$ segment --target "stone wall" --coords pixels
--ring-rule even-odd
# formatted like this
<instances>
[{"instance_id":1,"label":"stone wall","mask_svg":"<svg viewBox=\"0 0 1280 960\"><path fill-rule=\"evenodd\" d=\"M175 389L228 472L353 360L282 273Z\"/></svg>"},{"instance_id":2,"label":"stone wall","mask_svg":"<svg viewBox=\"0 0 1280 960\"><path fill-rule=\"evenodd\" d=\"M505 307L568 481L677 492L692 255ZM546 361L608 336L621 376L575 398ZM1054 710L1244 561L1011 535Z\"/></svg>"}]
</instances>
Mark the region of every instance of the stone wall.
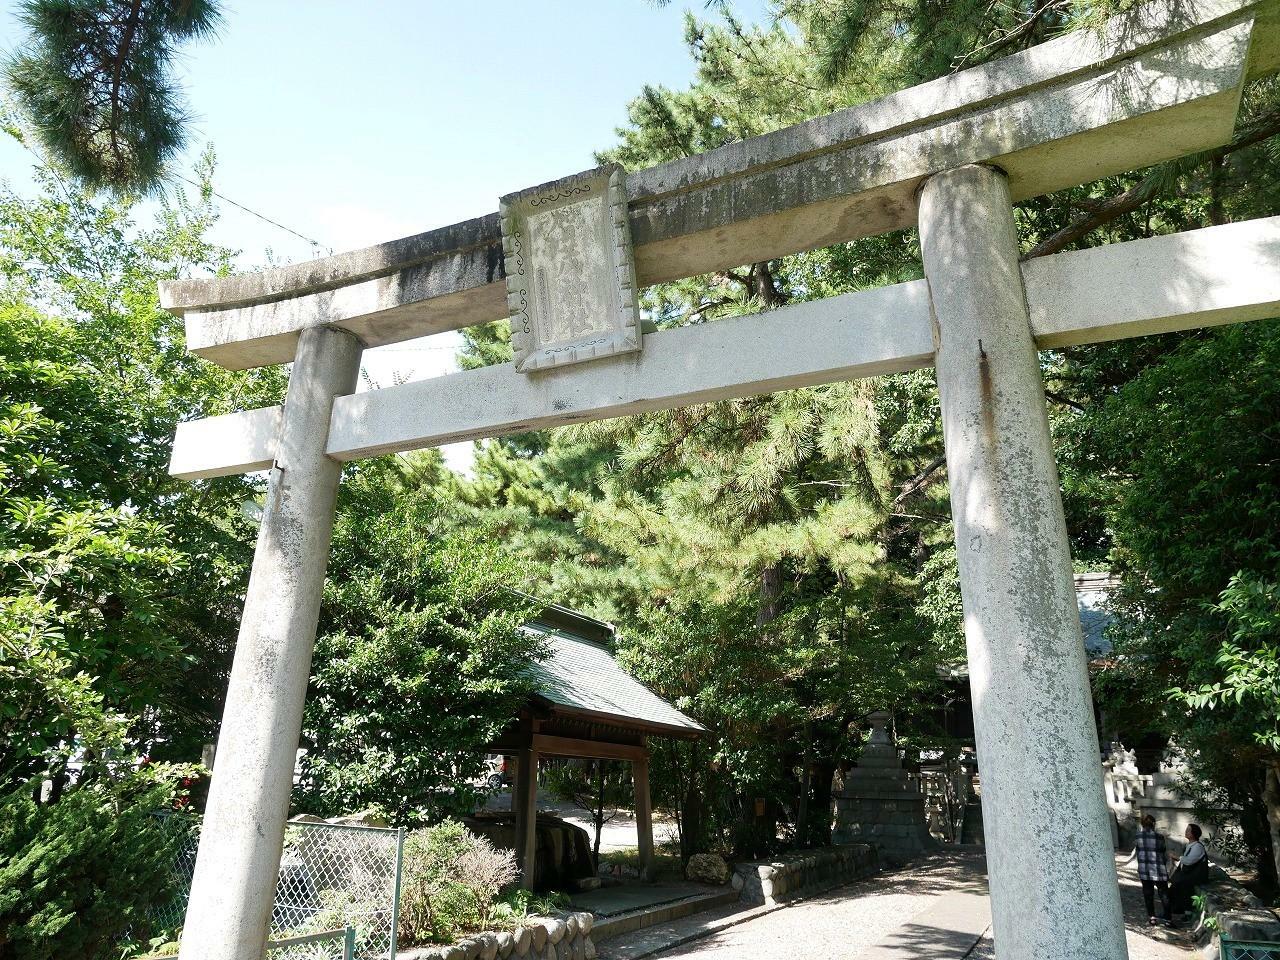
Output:
<instances>
[{"instance_id":1,"label":"stone wall","mask_svg":"<svg viewBox=\"0 0 1280 960\"><path fill-rule=\"evenodd\" d=\"M1232 862L1228 852L1214 844L1214 831L1209 823L1197 816L1194 801L1182 793L1179 784L1186 771L1177 765L1161 764L1161 769L1153 774L1139 774L1130 754L1120 748L1103 764L1105 796L1113 817L1113 836L1117 849L1127 851L1132 849L1140 817L1148 812L1156 819L1156 830L1166 836L1170 853L1179 857L1185 845L1183 835L1188 823L1197 822L1204 828L1204 840L1212 860L1219 862ZM1235 812L1230 810L1211 811L1224 819L1231 819Z\"/></svg>"},{"instance_id":2,"label":"stone wall","mask_svg":"<svg viewBox=\"0 0 1280 960\"><path fill-rule=\"evenodd\" d=\"M476 934L456 944L402 949L397 951L395 960L593 960L597 954L591 935L593 916L590 912L578 912L555 918L536 918L520 929L512 932L492 932Z\"/></svg>"},{"instance_id":3,"label":"stone wall","mask_svg":"<svg viewBox=\"0 0 1280 960\"><path fill-rule=\"evenodd\" d=\"M786 854L768 862L735 864L732 883L743 902L773 906L804 894L814 892L874 874L878 869L877 851L868 844L854 844Z\"/></svg>"},{"instance_id":4,"label":"stone wall","mask_svg":"<svg viewBox=\"0 0 1280 960\"><path fill-rule=\"evenodd\" d=\"M1202 960L1220 960L1222 936L1237 941L1280 943L1280 918L1257 897L1229 876L1215 868L1216 877L1199 891L1203 897L1204 909L1197 926L1200 948L1199 954Z\"/></svg>"}]
</instances>

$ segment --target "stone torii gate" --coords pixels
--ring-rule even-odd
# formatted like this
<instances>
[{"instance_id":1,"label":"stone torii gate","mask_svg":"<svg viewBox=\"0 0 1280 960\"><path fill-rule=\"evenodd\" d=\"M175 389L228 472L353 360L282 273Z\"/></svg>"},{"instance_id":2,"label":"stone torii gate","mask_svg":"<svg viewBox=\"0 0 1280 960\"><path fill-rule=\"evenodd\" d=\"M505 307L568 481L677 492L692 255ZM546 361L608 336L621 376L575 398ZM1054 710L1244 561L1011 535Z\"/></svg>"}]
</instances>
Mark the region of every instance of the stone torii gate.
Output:
<instances>
[{"instance_id":1,"label":"stone torii gate","mask_svg":"<svg viewBox=\"0 0 1280 960\"><path fill-rule=\"evenodd\" d=\"M385 453L932 366L937 369L986 815L988 860L997 950L1003 960L1120 960L1126 949L1067 539L1036 350L1268 317L1280 313L1280 217L1019 261L1012 202L1223 144L1231 138L1243 85L1280 66L1280 0L1156 0L1089 32L1074 33L1003 59L776 132L629 175L612 209L633 244L635 281L646 286L919 224L926 279L649 335L640 350L528 373L508 364L354 394L362 349L508 316L502 222L493 215L354 252L246 276L161 284L162 304L185 318L190 350L230 369L293 361L286 404L181 424L170 472L192 479L270 468L269 486L231 677L181 952L182 960L254 960L264 953L342 462Z\"/></svg>"}]
</instances>

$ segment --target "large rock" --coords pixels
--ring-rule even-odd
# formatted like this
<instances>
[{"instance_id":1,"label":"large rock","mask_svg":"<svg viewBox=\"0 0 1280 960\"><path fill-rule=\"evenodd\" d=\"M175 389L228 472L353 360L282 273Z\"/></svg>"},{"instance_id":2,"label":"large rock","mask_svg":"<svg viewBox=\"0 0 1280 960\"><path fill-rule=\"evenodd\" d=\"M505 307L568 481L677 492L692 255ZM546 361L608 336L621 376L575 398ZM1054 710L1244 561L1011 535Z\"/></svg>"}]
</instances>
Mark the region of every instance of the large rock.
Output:
<instances>
[{"instance_id":1,"label":"large rock","mask_svg":"<svg viewBox=\"0 0 1280 960\"><path fill-rule=\"evenodd\" d=\"M385 818L376 813L371 808L353 814L331 818L327 822L334 825L349 826L362 826L384 828L389 828L389 823Z\"/></svg>"},{"instance_id":2,"label":"large rock","mask_svg":"<svg viewBox=\"0 0 1280 960\"><path fill-rule=\"evenodd\" d=\"M686 866L685 874L687 879L691 881L719 885L725 884L729 876L729 867L723 858L715 854L704 853L691 856Z\"/></svg>"}]
</instances>

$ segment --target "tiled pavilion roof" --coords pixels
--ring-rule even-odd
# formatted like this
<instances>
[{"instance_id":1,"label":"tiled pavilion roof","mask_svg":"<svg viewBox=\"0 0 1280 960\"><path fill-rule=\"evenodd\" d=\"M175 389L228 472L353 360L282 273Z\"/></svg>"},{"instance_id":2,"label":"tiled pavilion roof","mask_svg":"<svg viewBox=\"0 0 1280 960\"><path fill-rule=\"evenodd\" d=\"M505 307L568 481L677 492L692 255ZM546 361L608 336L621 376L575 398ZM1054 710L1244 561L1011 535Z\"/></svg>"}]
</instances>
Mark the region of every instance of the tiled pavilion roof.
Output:
<instances>
[{"instance_id":1,"label":"tiled pavilion roof","mask_svg":"<svg viewBox=\"0 0 1280 960\"><path fill-rule=\"evenodd\" d=\"M530 667L538 683L537 695L557 713L570 713L598 719L602 722L650 729L656 733L695 736L705 732L704 728L626 672L611 652L610 645L614 635L613 626L553 604L539 617L523 628L545 637L549 650L548 658Z\"/></svg>"}]
</instances>

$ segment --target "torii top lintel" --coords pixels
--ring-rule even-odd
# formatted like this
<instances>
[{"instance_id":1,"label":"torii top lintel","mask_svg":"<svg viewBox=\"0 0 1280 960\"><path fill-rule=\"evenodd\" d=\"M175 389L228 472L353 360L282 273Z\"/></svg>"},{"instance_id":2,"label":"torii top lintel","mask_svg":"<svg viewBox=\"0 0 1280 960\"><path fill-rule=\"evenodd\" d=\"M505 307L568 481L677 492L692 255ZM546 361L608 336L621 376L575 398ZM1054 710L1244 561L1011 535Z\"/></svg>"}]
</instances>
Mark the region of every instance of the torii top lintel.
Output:
<instances>
[{"instance_id":1,"label":"torii top lintel","mask_svg":"<svg viewBox=\"0 0 1280 960\"><path fill-rule=\"evenodd\" d=\"M1014 199L1023 199L1223 144L1231 138L1243 84L1280 67L1280 0L1154 0L1113 19L1099 31L1077 31L1020 53L788 128L629 175L629 209L638 283L648 285L837 243L914 225L916 187L932 173L969 163L995 163L1008 172ZM162 282L161 304L185 318L190 350L230 369L291 361L301 328L335 323L374 347L506 316L499 221L492 215L344 254L251 274L208 280Z\"/></svg>"}]
</instances>

